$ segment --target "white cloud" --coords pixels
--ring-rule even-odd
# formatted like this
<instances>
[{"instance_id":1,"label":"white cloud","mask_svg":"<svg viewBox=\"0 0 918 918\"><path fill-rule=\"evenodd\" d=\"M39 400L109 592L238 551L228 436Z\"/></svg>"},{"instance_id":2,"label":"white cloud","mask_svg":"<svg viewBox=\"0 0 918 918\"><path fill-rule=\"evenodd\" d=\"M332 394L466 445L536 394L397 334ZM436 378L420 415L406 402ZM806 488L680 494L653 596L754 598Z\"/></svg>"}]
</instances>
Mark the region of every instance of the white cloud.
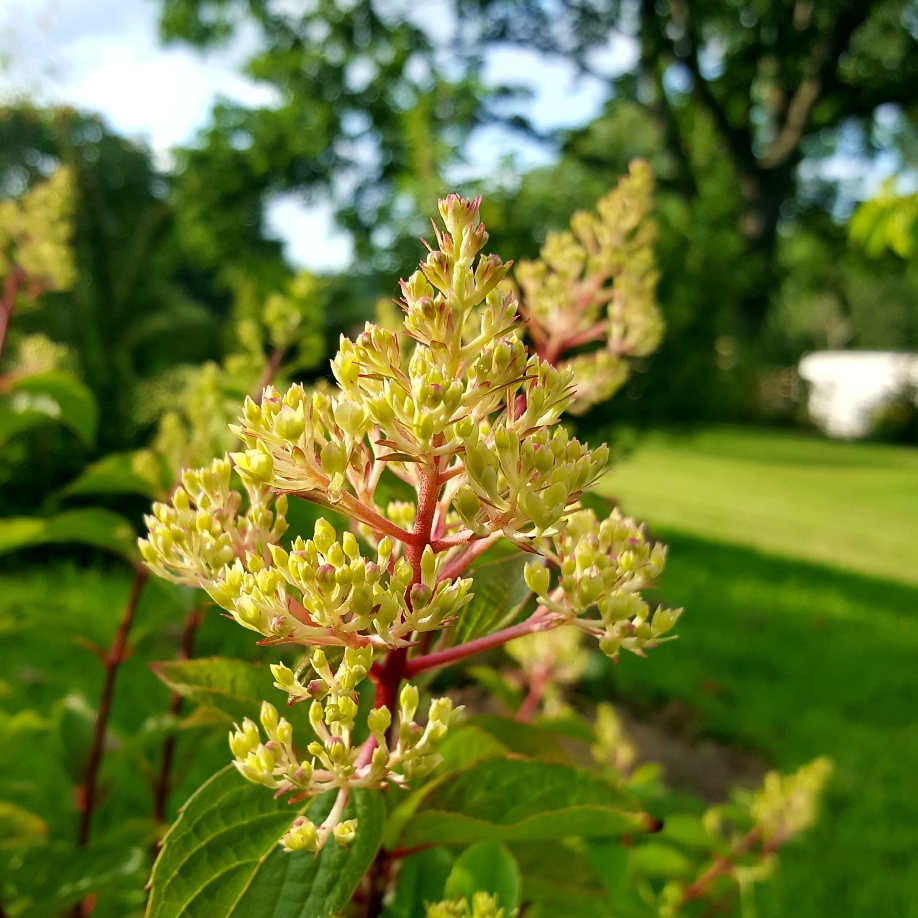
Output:
<instances>
[{"instance_id":1,"label":"white cloud","mask_svg":"<svg viewBox=\"0 0 918 918\"><path fill-rule=\"evenodd\" d=\"M350 237L335 225L332 206L328 200L306 206L295 193L290 193L277 196L266 205L265 219L267 231L283 242L285 255L292 264L320 273L329 273L347 268L352 256L352 247Z\"/></svg>"},{"instance_id":2,"label":"white cloud","mask_svg":"<svg viewBox=\"0 0 918 918\"><path fill-rule=\"evenodd\" d=\"M157 32L158 3L153 0L6 0L0 18L0 33L10 64L0 79L0 89L6 94L25 93L43 102L61 102L102 113L116 130L145 139L160 155L175 145L190 142L198 128L205 124L218 94L249 105L275 104L277 91L240 75L240 67L257 42L253 31L243 31L228 47L204 53L182 46L162 47Z\"/></svg>"}]
</instances>

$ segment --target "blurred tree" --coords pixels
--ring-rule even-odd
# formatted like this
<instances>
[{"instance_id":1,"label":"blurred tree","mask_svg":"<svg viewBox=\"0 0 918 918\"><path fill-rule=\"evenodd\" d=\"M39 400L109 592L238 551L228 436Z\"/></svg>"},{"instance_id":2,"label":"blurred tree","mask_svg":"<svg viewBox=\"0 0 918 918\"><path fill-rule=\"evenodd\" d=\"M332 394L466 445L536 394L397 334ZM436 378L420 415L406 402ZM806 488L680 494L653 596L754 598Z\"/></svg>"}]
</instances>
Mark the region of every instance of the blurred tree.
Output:
<instances>
[{"instance_id":1,"label":"blurred tree","mask_svg":"<svg viewBox=\"0 0 918 918\"><path fill-rule=\"evenodd\" d=\"M778 277L778 228L783 211L798 193L798 167L811 139L852 121L869 122L880 106L895 104L913 121L918 117L914 88L918 81L918 5L912 0L833 0L817 4L803 0L661 0L592 0L558 3L553 0L475 0L456 4L459 14L474 22L483 43L512 43L575 61L582 70L607 79L610 93L640 99L656 113L667 147L677 163L682 186L690 195L699 186L692 153L698 112L708 119L717 137L716 152L736 175L743 200L739 224L749 267L760 275L741 300L739 329L751 337L763 326ZM611 38L624 34L640 45L636 70L621 77L604 77L602 65Z\"/></svg>"},{"instance_id":2,"label":"blurred tree","mask_svg":"<svg viewBox=\"0 0 918 918\"><path fill-rule=\"evenodd\" d=\"M68 347L81 376L96 396L100 409L97 453L139 446L153 416L139 403L151 389L138 384L155 380L174 366L218 359L235 348L237 325L293 278L278 241L264 238L258 208L253 219L246 215L247 189L232 186L237 174L229 170L222 176L199 170L193 158L182 161L180 174L169 178L156 168L147 149L110 131L99 117L64 108L43 110L24 104L4 109L0 121L0 199L15 197L50 174L60 164L68 165L74 187L73 248L75 283L66 291L49 293L16 323L18 337L42 333ZM4 453L0 469L0 501L9 513L33 509L87 461L85 448L69 448L64 430L46 429L25 434Z\"/></svg>"},{"instance_id":3,"label":"blurred tree","mask_svg":"<svg viewBox=\"0 0 918 918\"><path fill-rule=\"evenodd\" d=\"M849 225L850 236L853 243L863 247L868 254L876 257L889 249L903 258L910 258L918 249L918 193L907 195L897 195L889 182L877 197L864 202L853 215Z\"/></svg>"},{"instance_id":4,"label":"blurred tree","mask_svg":"<svg viewBox=\"0 0 918 918\"><path fill-rule=\"evenodd\" d=\"M212 333L220 314L218 302L203 306L199 295L181 282L175 247L168 245L173 222L168 183L154 168L147 150L108 131L100 118L67 109L40 110L26 105L4 110L0 124L0 188L3 196L13 195L41 179L60 162L70 167L75 187L73 247L77 277L71 291L45 296L39 309L21 319L23 332L39 330L74 349L85 381L96 394L101 407L100 447L105 450L129 444L138 434L133 419L134 380L152 375L174 362L200 360L215 353Z\"/></svg>"},{"instance_id":5,"label":"blurred tree","mask_svg":"<svg viewBox=\"0 0 918 918\"><path fill-rule=\"evenodd\" d=\"M213 123L194 148L180 154L179 166L195 173L197 208L214 218L207 235L195 239L195 244L214 253L213 238L238 222L257 228L263 203L274 193L330 194L338 208L338 218L353 236L360 269L381 269L393 282L401 267L398 242L426 231L418 216L442 190L443 169L458 158L463 142L475 124L493 116L489 106L492 97L476 79L478 60L455 53L448 39L435 39L451 18L405 4L378 4L371 0L274 3L263 0L163 0L162 31L166 40L183 40L202 47L226 41L243 23L256 24L261 41L246 69L250 76L276 89L276 104L255 109L225 102L216 106Z\"/></svg>"},{"instance_id":6,"label":"blurred tree","mask_svg":"<svg viewBox=\"0 0 918 918\"><path fill-rule=\"evenodd\" d=\"M655 214L659 227L656 255L661 275L657 296L667 329L658 353L636 362L636 372L625 388L623 396L593 410L584 423L601 426L613 417L637 422L678 421L733 417L741 410L746 387L736 378L742 367L732 334L732 305L754 285L757 276L742 259L742 242L735 229L742 207L733 172L716 156L716 137L707 119L696 117L689 155L695 190L690 197L684 193L682 165L666 145L665 131L652 110L628 99L611 100L599 118L564 138L558 163L528 172L514 185L482 183L486 194L482 212L495 246L523 258L533 256L548 230L565 226L574 210L589 209L627 170L629 161L637 157L650 161L657 180Z\"/></svg>"}]
</instances>

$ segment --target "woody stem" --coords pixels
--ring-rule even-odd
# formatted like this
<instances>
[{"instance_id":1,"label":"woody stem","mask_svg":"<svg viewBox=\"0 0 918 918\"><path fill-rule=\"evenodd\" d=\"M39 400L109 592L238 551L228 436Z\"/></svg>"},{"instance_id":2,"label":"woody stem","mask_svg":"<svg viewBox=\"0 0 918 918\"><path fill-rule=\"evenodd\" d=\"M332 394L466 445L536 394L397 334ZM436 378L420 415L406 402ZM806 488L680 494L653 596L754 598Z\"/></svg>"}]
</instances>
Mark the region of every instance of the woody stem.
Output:
<instances>
[{"instance_id":1,"label":"woody stem","mask_svg":"<svg viewBox=\"0 0 918 918\"><path fill-rule=\"evenodd\" d=\"M106 731L110 714L117 672L124 659L128 636L137 608L142 591L149 575L145 568L139 567L136 572L129 597L105 661L105 675L85 769L77 843L79 847L85 847L88 842L92 820L97 803L98 775L102 759Z\"/></svg>"}]
</instances>

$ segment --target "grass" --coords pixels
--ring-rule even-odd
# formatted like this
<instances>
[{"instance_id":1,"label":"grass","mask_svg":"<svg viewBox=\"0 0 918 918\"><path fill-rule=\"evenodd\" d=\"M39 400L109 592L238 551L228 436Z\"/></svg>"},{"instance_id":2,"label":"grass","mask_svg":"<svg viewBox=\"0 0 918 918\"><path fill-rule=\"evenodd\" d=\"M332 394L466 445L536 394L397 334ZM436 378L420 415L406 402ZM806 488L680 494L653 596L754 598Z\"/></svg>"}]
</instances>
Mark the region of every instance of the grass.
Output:
<instances>
[{"instance_id":1,"label":"grass","mask_svg":"<svg viewBox=\"0 0 918 918\"><path fill-rule=\"evenodd\" d=\"M918 858L918 723L914 717L918 704L918 590L671 532L660 532L671 548L660 599L686 607L677 642L656 649L647 660L624 658L611 676L616 693L657 705L674 699L691 704L698 712L703 733L765 754L774 767L788 771L824 753L836 763L833 783L819 824L785 853L775 884L766 889L758 916L813 918L835 915L894 918L918 915Z\"/></svg>"},{"instance_id":2,"label":"grass","mask_svg":"<svg viewBox=\"0 0 918 918\"><path fill-rule=\"evenodd\" d=\"M654 525L903 582L918 585L918 450L877 445L831 442L807 435L714 427L687 437L658 433L644 440L630 457L613 468L600 487L605 494L620 497L625 511Z\"/></svg>"}]
</instances>

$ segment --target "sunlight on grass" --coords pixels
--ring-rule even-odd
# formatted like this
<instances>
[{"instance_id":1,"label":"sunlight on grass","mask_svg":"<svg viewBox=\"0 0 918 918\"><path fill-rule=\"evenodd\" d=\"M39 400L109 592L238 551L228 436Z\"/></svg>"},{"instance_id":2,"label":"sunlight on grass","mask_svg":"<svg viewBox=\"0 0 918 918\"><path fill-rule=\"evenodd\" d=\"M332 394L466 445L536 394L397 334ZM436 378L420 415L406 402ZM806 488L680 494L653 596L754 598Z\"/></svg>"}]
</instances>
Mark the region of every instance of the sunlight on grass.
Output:
<instances>
[{"instance_id":1,"label":"sunlight on grass","mask_svg":"<svg viewBox=\"0 0 918 918\"><path fill-rule=\"evenodd\" d=\"M642 441L633 454L613 468L598 490L620 502L623 510L654 527L673 527L681 531L918 585L918 450L888 446L831 442L807 435L724 428L717 428L686 436L655 434Z\"/></svg>"}]
</instances>

